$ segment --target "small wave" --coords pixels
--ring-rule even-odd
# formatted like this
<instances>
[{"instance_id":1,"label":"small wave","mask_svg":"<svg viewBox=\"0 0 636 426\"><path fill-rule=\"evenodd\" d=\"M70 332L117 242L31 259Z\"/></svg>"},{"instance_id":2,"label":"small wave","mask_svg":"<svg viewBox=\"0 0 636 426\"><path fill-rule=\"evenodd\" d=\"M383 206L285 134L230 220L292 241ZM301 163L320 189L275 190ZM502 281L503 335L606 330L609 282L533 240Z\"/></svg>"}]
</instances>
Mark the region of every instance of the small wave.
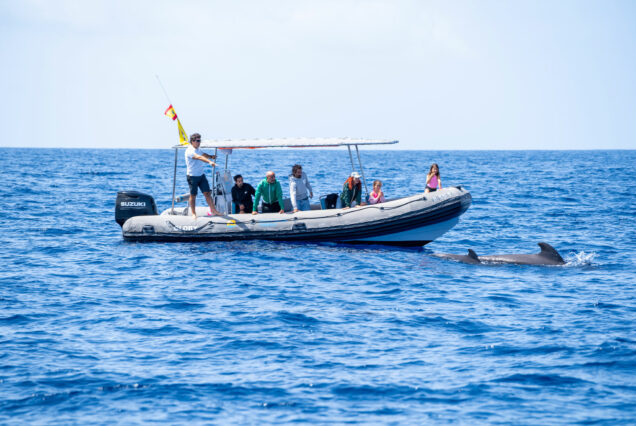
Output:
<instances>
[{"instance_id":1,"label":"small wave","mask_svg":"<svg viewBox=\"0 0 636 426\"><path fill-rule=\"evenodd\" d=\"M350 399L361 399L366 400L379 398L380 399L386 399L386 398L417 401L424 401L428 403L450 404L451 405L459 404L472 399L473 393L470 386L464 388L452 389L434 389L418 386L390 385L343 385L333 387L333 393L339 395L344 396ZM483 394L483 389L478 394Z\"/></svg>"},{"instance_id":2,"label":"small wave","mask_svg":"<svg viewBox=\"0 0 636 426\"><path fill-rule=\"evenodd\" d=\"M511 296L500 294L495 294L487 297L487 300L488 299L494 302L500 302L503 304L511 306L519 306L519 301L515 298Z\"/></svg>"},{"instance_id":3,"label":"small wave","mask_svg":"<svg viewBox=\"0 0 636 426\"><path fill-rule=\"evenodd\" d=\"M83 171L78 173L79 175L100 176L111 176L123 175L127 174L123 172L107 171L96 171L90 170L88 171Z\"/></svg>"},{"instance_id":4,"label":"small wave","mask_svg":"<svg viewBox=\"0 0 636 426\"><path fill-rule=\"evenodd\" d=\"M27 397L19 399L5 401L0 407L8 411L14 411L22 408L38 406L39 407L49 405L55 405L63 402L82 393L79 391L63 391L65 392L45 393L36 393Z\"/></svg>"},{"instance_id":5,"label":"small wave","mask_svg":"<svg viewBox=\"0 0 636 426\"><path fill-rule=\"evenodd\" d=\"M556 374L514 374L512 375L493 380L493 382L502 383L517 383L525 385L550 386L557 386L581 384L586 383L586 381L575 377L563 376Z\"/></svg>"},{"instance_id":6,"label":"small wave","mask_svg":"<svg viewBox=\"0 0 636 426\"><path fill-rule=\"evenodd\" d=\"M199 303L194 303L182 301L174 301L172 302L155 306L158 309L166 309L186 311L190 311L200 309L205 307L205 304Z\"/></svg>"},{"instance_id":7,"label":"small wave","mask_svg":"<svg viewBox=\"0 0 636 426\"><path fill-rule=\"evenodd\" d=\"M493 331L492 327L480 321L470 320L463 320L455 321L439 316L419 316L408 320L396 319L392 320L393 323L406 326L418 327L427 326L436 327L450 331L466 334L481 334Z\"/></svg>"},{"instance_id":8,"label":"small wave","mask_svg":"<svg viewBox=\"0 0 636 426\"><path fill-rule=\"evenodd\" d=\"M565 259L566 263L565 266L570 267L591 266L593 260L596 256L596 252L585 253L587 252L574 252L567 255Z\"/></svg>"},{"instance_id":9,"label":"small wave","mask_svg":"<svg viewBox=\"0 0 636 426\"><path fill-rule=\"evenodd\" d=\"M42 235L49 236L74 235L86 231L86 229L77 227L61 228L56 228L50 227L52 228L41 228L40 231Z\"/></svg>"},{"instance_id":10,"label":"small wave","mask_svg":"<svg viewBox=\"0 0 636 426\"><path fill-rule=\"evenodd\" d=\"M571 354L574 350L568 347L555 345L548 345L533 347L523 347L505 346L493 345L491 347L494 355L503 355L526 356L545 355L555 353Z\"/></svg>"},{"instance_id":11,"label":"small wave","mask_svg":"<svg viewBox=\"0 0 636 426\"><path fill-rule=\"evenodd\" d=\"M389 295L401 293L403 291L399 288L392 288L394 289L389 289L375 292L373 291L366 291L363 293L370 295Z\"/></svg>"},{"instance_id":12,"label":"small wave","mask_svg":"<svg viewBox=\"0 0 636 426\"><path fill-rule=\"evenodd\" d=\"M608 309L620 309L625 307L622 305L602 302L597 300L598 301L594 302L594 306L595 308Z\"/></svg>"},{"instance_id":13,"label":"small wave","mask_svg":"<svg viewBox=\"0 0 636 426\"><path fill-rule=\"evenodd\" d=\"M31 320L28 316L17 314L18 315L13 315L9 317L0 318L0 324L10 325L25 324L31 322Z\"/></svg>"},{"instance_id":14,"label":"small wave","mask_svg":"<svg viewBox=\"0 0 636 426\"><path fill-rule=\"evenodd\" d=\"M632 369L634 364L631 360L612 360L610 361L597 361L589 362L577 365L577 367L592 368L597 369L602 368L606 368L610 370L624 369L628 371Z\"/></svg>"},{"instance_id":15,"label":"small wave","mask_svg":"<svg viewBox=\"0 0 636 426\"><path fill-rule=\"evenodd\" d=\"M226 350L231 350L235 349L240 350L250 350L261 349L273 351L278 350L286 350L290 348L290 346L286 346L276 342L272 341L261 340L247 339L235 339L222 346Z\"/></svg>"},{"instance_id":16,"label":"small wave","mask_svg":"<svg viewBox=\"0 0 636 426\"><path fill-rule=\"evenodd\" d=\"M319 323L318 319L305 315L301 313L295 313L286 311L282 311L278 313L278 318L283 322L288 324L306 326L311 324L312 325Z\"/></svg>"},{"instance_id":17,"label":"small wave","mask_svg":"<svg viewBox=\"0 0 636 426\"><path fill-rule=\"evenodd\" d=\"M170 336L189 333L187 331L182 329L174 326L167 325L162 327L156 328L146 327L128 328L124 328L124 330L130 333L135 334L139 334L149 336Z\"/></svg>"},{"instance_id":18,"label":"small wave","mask_svg":"<svg viewBox=\"0 0 636 426\"><path fill-rule=\"evenodd\" d=\"M358 385L345 384L341 385L338 385L333 388L333 393L349 397L367 398L375 396L380 397L392 396L407 397L418 396L433 394L434 392L428 388L394 385L381 386L377 385Z\"/></svg>"}]
</instances>

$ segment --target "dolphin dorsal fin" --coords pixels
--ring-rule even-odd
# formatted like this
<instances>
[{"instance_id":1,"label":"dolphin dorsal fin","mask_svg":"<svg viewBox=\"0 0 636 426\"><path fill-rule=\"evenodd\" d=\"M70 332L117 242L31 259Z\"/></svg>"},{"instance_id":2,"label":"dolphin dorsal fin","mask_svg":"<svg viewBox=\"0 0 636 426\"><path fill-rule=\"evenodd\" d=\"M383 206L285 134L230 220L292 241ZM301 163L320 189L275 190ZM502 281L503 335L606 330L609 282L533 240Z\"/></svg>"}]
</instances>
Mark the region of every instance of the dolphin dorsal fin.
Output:
<instances>
[{"instance_id":1,"label":"dolphin dorsal fin","mask_svg":"<svg viewBox=\"0 0 636 426\"><path fill-rule=\"evenodd\" d=\"M565 262L564 261L560 254L550 245L544 242L537 243L541 249L540 255L546 257L557 260L561 262Z\"/></svg>"},{"instance_id":2,"label":"dolphin dorsal fin","mask_svg":"<svg viewBox=\"0 0 636 426\"><path fill-rule=\"evenodd\" d=\"M480 261L475 251L471 249L468 249L468 257L469 257L475 260Z\"/></svg>"}]
</instances>

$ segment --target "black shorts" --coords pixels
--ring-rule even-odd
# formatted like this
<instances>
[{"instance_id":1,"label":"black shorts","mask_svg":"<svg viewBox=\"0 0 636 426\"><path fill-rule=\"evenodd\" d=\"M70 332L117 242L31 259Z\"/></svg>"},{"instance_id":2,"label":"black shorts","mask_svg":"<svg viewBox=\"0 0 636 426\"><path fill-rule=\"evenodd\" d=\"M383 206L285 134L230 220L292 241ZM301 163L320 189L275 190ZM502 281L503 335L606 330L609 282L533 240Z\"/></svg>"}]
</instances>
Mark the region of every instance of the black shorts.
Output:
<instances>
[{"instance_id":1,"label":"black shorts","mask_svg":"<svg viewBox=\"0 0 636 426\"><path fill-rule=\"evenodd\" d=\"M433 192L437 191L437 188L432 188L427 185L426 188L427 190L428 188L429 192Z\"/></svg>"},{"instance_id":2,"label":"black shorts","mask_svg":"<svg viewBox=\"0 0 636 426\"><path fill-rule=\"evenodd\" d=\"M278 202L271 203L271 204L263 202L262 205L262 213L277 213L281 210L280 206Z\"/></svg>"},{"instance_id":3,"label":"black shorts","mask_svg":"<svg viewBox=\"0 0 636 426\"><path fill-rule=\"evenodd\" d=\"M190 194L196 196L198 192L199 187L203 193L210 192L210 186L204 173L203 175L199 176L187 176L187 180L190 188Z\"/></svg>"}]
</instances>

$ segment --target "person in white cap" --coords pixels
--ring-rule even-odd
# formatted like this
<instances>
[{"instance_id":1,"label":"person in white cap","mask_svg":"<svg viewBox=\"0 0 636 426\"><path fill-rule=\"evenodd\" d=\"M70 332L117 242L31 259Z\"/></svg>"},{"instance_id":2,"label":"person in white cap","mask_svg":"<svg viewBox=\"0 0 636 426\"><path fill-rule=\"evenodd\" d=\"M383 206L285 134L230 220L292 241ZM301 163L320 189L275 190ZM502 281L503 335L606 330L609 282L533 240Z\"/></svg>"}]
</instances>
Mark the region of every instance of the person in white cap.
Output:
<instances>
[{"instance_id":1,"label":"person in white cap","mask_svg":"<svg viewBox=\"0 0 636 426\"><path fill-rule=\"evenodd\" d=\"M344 209L365 205L366 203L361 202L361 197L362 191L361 186L360 175L356 172L352 172L349 178L344 182L342 191L340 195L341 202Z\"/></svg>"}]
</instances>

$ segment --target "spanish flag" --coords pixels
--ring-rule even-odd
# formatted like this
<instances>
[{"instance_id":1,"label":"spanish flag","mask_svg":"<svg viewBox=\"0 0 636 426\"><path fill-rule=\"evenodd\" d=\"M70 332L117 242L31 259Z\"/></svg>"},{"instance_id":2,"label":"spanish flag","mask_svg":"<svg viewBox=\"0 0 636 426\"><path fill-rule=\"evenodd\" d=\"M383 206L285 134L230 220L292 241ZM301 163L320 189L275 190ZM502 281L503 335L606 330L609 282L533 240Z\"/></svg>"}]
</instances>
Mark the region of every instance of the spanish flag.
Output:
<instances>
[{"instance_id":1,"label":"spanish flag","mask_svg":"<svg viewBox=\"0 0 636 426\"><path fill-rule=\"evenodd\" d=\"M172 105L169 105L164 114L173 120L173 121L177 119L178 118L176 112L173 107Z\"/></svg>"},{"instance_id":2,"label":"spanish flag","mask_svg":"<svg viewBox=\"0 0 636 426\"><path fill-rule=\"evenodd\" d=\"M176 120L177 122L179 134L179 141L181 145L186 145L190 142L188 142L188 137L179 120L175 110L174 109L172 105L169 105L164 114L173 120L173 121Z\"/></svg>"}]
</instances>

